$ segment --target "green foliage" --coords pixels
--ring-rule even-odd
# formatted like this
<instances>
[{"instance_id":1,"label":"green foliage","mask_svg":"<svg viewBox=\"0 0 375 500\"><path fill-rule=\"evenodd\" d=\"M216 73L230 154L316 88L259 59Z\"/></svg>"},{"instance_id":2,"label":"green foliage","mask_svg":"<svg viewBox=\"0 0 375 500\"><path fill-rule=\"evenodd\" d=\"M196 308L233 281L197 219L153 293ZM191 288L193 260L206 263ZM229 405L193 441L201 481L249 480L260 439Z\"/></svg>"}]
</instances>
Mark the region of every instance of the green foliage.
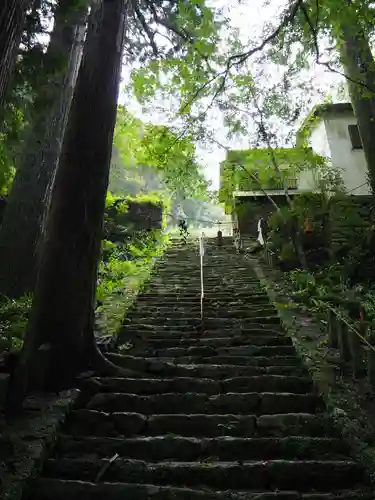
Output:
<instances>
[{"instance_id":1,"label":"green foliage","mask_svg":"<svg viewBox=\"0 0 375 500\"><path fill-rule=\"evenodd\" d=\"M297 177L300 172L306 170L316 171L324 167L324 159L315 153L309 148L302 147L298 148L255 148L243 151L228 151L226 160L221 163L220 201L230 207L233 196L233 192L237 190L242 191L269 189L277 189L282 190L290 188L292 189L297 187Z\"/></svg>"},{"instance_id":2,"label":"green foliage","mask_svg":"<svg viewBox=\"0 0 375 500\"><path fill-rule=\"evenodd\" d=\"M167 236L161 230L156 230L149 232L141 232L134 234L132 240L125 244L115 244L107 241L103 241L103 260L100 265L97 292L97 300L101 302L97 310L97 325L100 330L115 335L118 331L127 310L134 301L136 296L149 276L156 259L162 255L169 241Z\"/></svg>"},{"instance_id":3,"label":"green foliage","mask_svg":"<svg viewBox=\"0 0 375 500\"><path fill-rule=\"evenodd\" d=\"M28 319L28 315L31 305L31 296L25 296L16 300L12 300L5 297L1 297L0 302L0 352L7 351L14 349L21 349L23 339Z\"/></svg>"},{"instance_id":4,"label":"green foliage","mask_svg":"<svg viewBox=\"0 0 375 500\"><path fill-rule=\"evenodd\" d=\"M144 204L146 203L161 207L164 213L168 208L168 201L154 194L132 197L128 196L124 198L108 193L106 201L106 211L104 223L104 232L107 238L112 237L111 241L105 239L102 243L102 259L100 264L97 289L97 299L100 305L97 309L97 325L100 330L112 334L116 334L120 327L126 311L133 302L136 296L149 276L156 259L162 255L169 242L167 235L160 229L149 230L135 230L128 227L124 227L119 224L120 216L127 212L130 203Z\"/></svg>"},{"instance_id":5,"label":"green foliage","mask_svg":"<svg viewBox=\"0 0 375 500\"><path fill-rule=\"evenodd\" d=\"M178 0L174 2L168 2L161 7L153 5L150 21L146 36L146 43L141 44L141 49L137 55L132 49L133 56L142 63L132 72L132 91L142 104L154 97L157 91L168 96L177 92L184 98L184 105L181 109L181 113L189 113L192 96L200 89L201 85L211 78L215 71L212 62L220 59L219 48L219 38L220 28L226 23L219 11L210 6L203 0L192 2L185 2ZM155 44L154 37L158 27L158 23L162 25L162 30L166 33L167 41L163 47ZM149 18L149 11L143 12L145 24ZM145 46L152 37L152 42L145 50Z\"/></svg>"},{"instance_id":6,"label":"green foliage","mask_svg":"<svg viewBox=\"0 0 375 500\"><path fill-rule=\"evenodd\" d=\"M152 191L167 191L172 195L177 192L180 197L208 198L208 184L201 172L201 168L197 162L195 148L192 137L183 137L174 132L168 126L145 124L128 113L124 107L119 106L114 141L114 145L119 156L117 167L112 164L110 184L110 190L117 180L116 194L121 192L121 178L131 180L138 185L138 192L145 193ZM119 168L120 162L124 167Z\"/></svg>"}]
</instances>

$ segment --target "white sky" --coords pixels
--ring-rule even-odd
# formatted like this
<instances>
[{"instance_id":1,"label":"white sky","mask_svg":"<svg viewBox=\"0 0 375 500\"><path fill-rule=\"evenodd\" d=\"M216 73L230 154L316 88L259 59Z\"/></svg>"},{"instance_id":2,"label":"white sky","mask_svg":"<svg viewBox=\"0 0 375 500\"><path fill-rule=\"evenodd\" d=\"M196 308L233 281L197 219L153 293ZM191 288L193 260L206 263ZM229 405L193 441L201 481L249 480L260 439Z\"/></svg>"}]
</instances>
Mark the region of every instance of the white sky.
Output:
<instances>
[{"instance_id":1,"label":"white sky","mask_svg":"<svg viewBox=\"0 0 375 500\"><path fill-rule=\"evenodd\" d=\"M285 0L242 0L240 4L235 0L211 0L213 6L224 8L224 13L230 17L231 25L239 29L241 40L263 40L262 31L269 20L274 20L285 4ZM311 95L312 105L321 102L321 92L332 94L337 86L342 80L340 76L331 73L321 66L314 66L303 76L313 83L314 89ZM170 102L156 99L151 106L152 111L144 112L141 107L134 98L128 97L122 90L119 100L121 104L125 104L130 112L134 114L145 122L162 123L168 124L168 120L163 110L170 110ZM197 143L197 153L207 178L212 181L214 190L219 188L219 164L225 157L225 150L215 144L207 150ZM230 141L226 140L226 129L221 123L221 118L217 111L209 117L210 124L217 132L217 140L231 149L246 149L250 143L250 137ZM123 87L129 80L131 68L123 67ZM308 113L309 109L302 111L301 120Z\"/></svg>"}]
</instances>

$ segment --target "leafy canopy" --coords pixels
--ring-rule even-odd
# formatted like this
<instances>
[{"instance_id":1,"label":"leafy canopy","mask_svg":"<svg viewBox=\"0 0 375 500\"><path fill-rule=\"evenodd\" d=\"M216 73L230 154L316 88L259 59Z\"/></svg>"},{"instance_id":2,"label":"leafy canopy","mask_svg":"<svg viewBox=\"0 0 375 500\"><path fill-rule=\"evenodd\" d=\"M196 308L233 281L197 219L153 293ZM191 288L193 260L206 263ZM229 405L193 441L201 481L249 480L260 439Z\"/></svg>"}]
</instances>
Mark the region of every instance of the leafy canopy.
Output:
<instances>
[{"instance_id":1,"label":"leafy canopy","mask_svg":"<svg viewBox=\"0 0 375 500\"><path fill-rule=\"evenodd\" d=\"M154 184L154 190L166 190L181 197L207 198L209 185L201 172L201 168L196 159L195 147L191 137L181 137L170 128L163 125L146 124L131 115L124 107L119 106L114 139L114 145L124 167L124 174L131 174L134 178L139 177L139 183L146 173L151 171L156 177L158 182Z\"/></svg>"}]
</instances>

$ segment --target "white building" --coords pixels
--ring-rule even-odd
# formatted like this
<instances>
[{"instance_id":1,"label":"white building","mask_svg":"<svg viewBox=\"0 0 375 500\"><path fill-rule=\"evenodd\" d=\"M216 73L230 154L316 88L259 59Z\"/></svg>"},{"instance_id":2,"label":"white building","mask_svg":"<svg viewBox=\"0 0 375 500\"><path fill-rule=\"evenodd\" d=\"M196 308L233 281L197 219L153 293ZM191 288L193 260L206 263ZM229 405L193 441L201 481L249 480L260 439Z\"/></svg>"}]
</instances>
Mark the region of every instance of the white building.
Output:
<instances>
[{"instance_id":1,"label":"white building","mask_svg":"<svg viewBox=\"0 0 375 500\"><path fill-rule=\"evenodd\" d=\"M337 103L335 104L325 104L316 106L304 122L297 135L297 145L301 142L307 142L314 152L328 159L332 167L338 169L348 193L355 195L366 195L372 193L368 181L368 171L357 123L351 103ZM314 190L315 184L313 172L306 171L300 173L299 186L300 190Z\"/></svg>"}]
</instances>

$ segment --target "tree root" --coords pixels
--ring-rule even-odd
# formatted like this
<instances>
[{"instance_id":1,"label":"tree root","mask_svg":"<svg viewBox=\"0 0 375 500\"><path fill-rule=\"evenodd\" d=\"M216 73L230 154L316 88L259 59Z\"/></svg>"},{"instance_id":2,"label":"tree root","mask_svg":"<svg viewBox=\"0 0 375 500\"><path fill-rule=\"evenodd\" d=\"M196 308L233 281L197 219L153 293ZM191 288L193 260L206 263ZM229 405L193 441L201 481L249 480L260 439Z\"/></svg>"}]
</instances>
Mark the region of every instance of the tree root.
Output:
<instances>
[{"instance_id":1,"label":"tree root","mask_svg":"<svg viewBox=\"0 0 375 500\"><path fill-rule=\"evenodd\" d=\"M115 364L107 358L105 356L100 350L97 345L94 338L93 340L93 344L91 347L90 364L93 370L100 376L124 377L135 378L139 377L139 374L144 372L127 369Z\"/></svg>"}]
</instances>

